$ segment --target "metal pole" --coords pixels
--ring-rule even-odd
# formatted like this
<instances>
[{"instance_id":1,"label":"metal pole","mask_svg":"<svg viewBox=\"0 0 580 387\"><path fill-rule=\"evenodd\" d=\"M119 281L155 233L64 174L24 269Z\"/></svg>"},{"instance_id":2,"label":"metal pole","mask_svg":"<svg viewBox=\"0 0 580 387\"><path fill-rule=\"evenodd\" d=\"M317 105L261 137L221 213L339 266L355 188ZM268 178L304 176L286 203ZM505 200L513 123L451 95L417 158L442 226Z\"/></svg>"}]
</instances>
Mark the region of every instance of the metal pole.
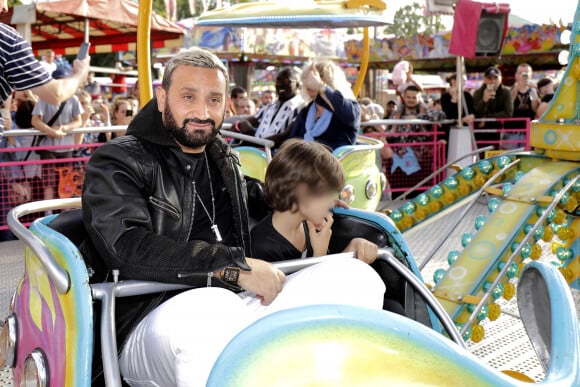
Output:
<instances>
[{"instance_id":1,"label":"metal pole","mask_svg":"<svg viewBox=\"0 0 580 387\"><path fill-rule=\"evenodd\" d=\"M463 89L462 85L463 81L463 68L462 61L463 57L457 55L456 60L456 80L457 94L456 98L457 100L458 114L457 125L459 128L463 127L463 123L462 118L463 111L462 100Z\"/></svg>"},{"instance_id":2,"label":"metal pole","mask_svg":"<svg viewBox=\"0 0 580 387\"><path fill-rule=\"evenodd\" d=\"M84 23L84 43L89 43L90 37L90 26L89 19L87 18L85 18Z\"/></svg>"}]
</instances>

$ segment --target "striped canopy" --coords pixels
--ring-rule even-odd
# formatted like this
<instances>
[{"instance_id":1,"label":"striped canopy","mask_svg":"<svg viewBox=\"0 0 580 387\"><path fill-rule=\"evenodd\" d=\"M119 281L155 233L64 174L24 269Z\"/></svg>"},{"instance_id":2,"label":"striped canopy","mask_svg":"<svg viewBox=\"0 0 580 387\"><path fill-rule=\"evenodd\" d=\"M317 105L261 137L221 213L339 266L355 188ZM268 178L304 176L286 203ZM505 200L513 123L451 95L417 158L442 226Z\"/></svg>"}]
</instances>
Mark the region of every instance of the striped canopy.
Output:
<instances>
[{"instance_id":1,"label":"striped canopy","mask_svg":"<svg viewBox=\"0 0 580 387\"><path fill-rule=\"evenodd\" d=\"M37 54L47 49L53 49L55 53L70 55L77 53L79 45L84 41L85 26L85 20L88 20L89 32L89 39L91 43L90 53L103 53L132 50L136 50L138 15L138 3L128 0L60 0L62 1L40 2L30 5L29 13L33 13L31 25L31 42L33 50ZM183 45L183 28L155 14L152 14L151 41L152 48L179 47ZM17 25L20 12L14 12L14 8L10 8L8 13L0 15L0 22L14 26Z\"/></svg>"}]
</instances>

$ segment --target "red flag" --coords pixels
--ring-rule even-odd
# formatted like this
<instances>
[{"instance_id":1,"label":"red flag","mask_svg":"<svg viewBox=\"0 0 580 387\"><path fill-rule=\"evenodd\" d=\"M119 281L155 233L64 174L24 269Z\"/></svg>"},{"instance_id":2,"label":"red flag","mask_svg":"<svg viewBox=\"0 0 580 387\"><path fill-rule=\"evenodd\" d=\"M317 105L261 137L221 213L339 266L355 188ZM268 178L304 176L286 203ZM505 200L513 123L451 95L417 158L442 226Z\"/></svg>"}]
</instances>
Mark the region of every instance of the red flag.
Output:
<instances>
[{"instance_id":1,"label":"red flag","mask_svg":"<svg viewBox=\"0 0 580 387\"><path fill-rule=\"evenodd\" d=\"M449 53L458 56L463 56L467 58L471 58L475 57L476 45L477 41L479 22L483 8L489 13L509 13L509 4L483 3L467 0L460 0L456 5L454 16L454 21L451 38L449 46ZM507 18L506 18L501 39L504 39L507 28Z\"/></svg>"}]
</instances>

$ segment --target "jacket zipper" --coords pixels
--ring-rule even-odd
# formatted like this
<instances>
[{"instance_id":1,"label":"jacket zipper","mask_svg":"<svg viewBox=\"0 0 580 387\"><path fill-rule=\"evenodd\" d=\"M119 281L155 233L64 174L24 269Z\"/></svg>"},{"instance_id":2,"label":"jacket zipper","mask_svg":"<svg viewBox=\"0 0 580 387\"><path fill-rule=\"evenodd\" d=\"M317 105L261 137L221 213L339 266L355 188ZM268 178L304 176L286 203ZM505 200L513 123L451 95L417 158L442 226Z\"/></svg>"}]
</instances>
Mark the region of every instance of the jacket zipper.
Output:
<instances>
[{"instance_id":1,"label":"jacket zipper","mask_svg":"<svg viewBox=\"0 0 580 387\"><path fill-rule=\"evenodd\" d=\"M149 202L153 205L163 210L168 212L175 217L175 218L180 219L180 215L179 213L174 207L167 203L153 196L149 196Z\"/></svg>"}]
</instances>

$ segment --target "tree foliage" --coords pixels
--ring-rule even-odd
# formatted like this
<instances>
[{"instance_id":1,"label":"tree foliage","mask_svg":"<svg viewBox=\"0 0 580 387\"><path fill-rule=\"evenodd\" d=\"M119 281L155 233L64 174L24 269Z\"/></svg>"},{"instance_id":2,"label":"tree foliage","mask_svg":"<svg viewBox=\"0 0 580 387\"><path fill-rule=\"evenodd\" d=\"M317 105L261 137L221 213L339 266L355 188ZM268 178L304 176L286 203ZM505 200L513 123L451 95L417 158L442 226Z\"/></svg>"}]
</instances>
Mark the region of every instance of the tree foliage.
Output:
<instances>
[{"instance_id":1,"label":"tree foliage","mask_svg":"<svg viewBox=\"0 0 580 387\"><path fill-rule=\"evenodd\" d=\"M433 34L441 31L445 29L445 26L442 22L440 16L426 16L424 7L415 2L414 4L402 7L395 13L393 24L385 28L385 33L389 34L393 34L397 37L408 38L420 33Z\"/></svg>"},{"instance_id":2,"label":"tree foliage","mask_svg":"<svg viewBox=\"0 0 580 387\"><path fill-rule=\"evenodd\" d=\"M195 0L195 13L191 14L189 6L189 0L176 0L177 8L177 20L181 20L187 18L195 16L199 16L202 12L203 8L203 0ZM153 0L153 9L159 16L168 17L165 9L164 0ZM256 1L254 0L222 0L223 5L231 4L246 3ZM217 7L218 1L216 0L205 0L208 11Z\"/></svg>"}]
</instances>

